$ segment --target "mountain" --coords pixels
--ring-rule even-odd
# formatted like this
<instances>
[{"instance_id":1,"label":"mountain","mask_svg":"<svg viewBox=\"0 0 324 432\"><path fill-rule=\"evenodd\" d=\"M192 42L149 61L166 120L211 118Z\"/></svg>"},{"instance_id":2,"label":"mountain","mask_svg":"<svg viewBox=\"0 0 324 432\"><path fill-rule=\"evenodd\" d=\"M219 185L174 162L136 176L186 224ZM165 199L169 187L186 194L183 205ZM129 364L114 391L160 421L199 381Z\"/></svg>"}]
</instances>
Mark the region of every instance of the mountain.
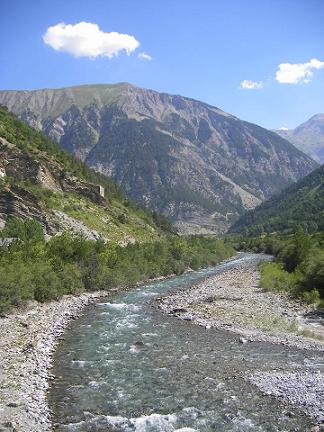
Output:
<instances>
[{"instance_id":1,"label":"mountain","mask_svg":"<svg viewBox=\"0 0 324 432\"><path fill-rule=\"evenodd\" d=\"M315 160L320 163L324 163L324 114L316 114L307 121L302 124L293 130L275 130L275 132L295 145L296 147L310 156Z\"/></svg>"},{"instance_id":2,"label":"mountain","mask_svg":"<svg viewBox=\"0 0 324 432\"><path fill-rule=\"evenodd\" d=\"M320 231L324 231L324 165L323 165L296 183L290 186L278 195L274 196L257 207L244 215L230 228L229 233L238 233L246 235L259 235L263 233L269 233L278 231L283 232L292 232L298 224L309 232Z\"/></svg>"},{"instance_id":3,"label":"mountain","mask_svg":"<svg viewBox=\"0 0 324 432\"><path fill-rule=\"evenodd\" d=\"M149 212L125 199L117 187L110 179L88 168L81 162L75 159L52 142L40 132L36 131L18 119L4 108L0 108L0 229L4 227L7 219L15 216L22 219L34 219L41 223L47 235L53 235L68 230L80 233L91 240L101 238L125 244L129 242L152 240L157 239L161 236L161 232Z\"/></svg>"},{"instance_id":4,"label":"mountain","mask_svg":"<svg viewBox=\"0 0 324 432\"><path fill-rule=\"evenodd\" d=\"M32 91L0 91L0 103L6 106L28 124L42 131L68 151L96 170L111 177L120 184L128 195L143 202L153 210L162 212L170 216L182 232L201 233L225 231L229 225L247 210L252 208L283 188L316 168L316 162L298 150L290 143L272 132L250 123L243 121L213 106L188 98L144 89L125 83L111 85L90 85L52 90L48 89Z\"/></svg>"}]
</instances>

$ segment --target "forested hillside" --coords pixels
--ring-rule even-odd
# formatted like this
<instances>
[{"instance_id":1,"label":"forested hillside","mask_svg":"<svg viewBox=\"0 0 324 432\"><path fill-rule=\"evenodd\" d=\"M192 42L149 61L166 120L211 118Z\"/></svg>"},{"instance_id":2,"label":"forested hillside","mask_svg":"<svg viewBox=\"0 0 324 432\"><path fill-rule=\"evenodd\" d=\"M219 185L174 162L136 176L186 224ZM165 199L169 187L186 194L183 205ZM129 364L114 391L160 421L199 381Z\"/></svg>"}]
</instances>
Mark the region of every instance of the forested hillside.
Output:
<instances>
[{"instance_id":1,"label":"forested hillside","mask_svg":"<svg viewBox=\"0 0 324 432\"><path fill-rule=\"evenodd\" d=\"M228 233L238 233L251 236L275 232L288 233L294 231L298 225L308 232L324 231L324 164L310 174L289 187L279 194L274 196L259 206L243 215L230 229Z\"/></svg>"}]
</instances>

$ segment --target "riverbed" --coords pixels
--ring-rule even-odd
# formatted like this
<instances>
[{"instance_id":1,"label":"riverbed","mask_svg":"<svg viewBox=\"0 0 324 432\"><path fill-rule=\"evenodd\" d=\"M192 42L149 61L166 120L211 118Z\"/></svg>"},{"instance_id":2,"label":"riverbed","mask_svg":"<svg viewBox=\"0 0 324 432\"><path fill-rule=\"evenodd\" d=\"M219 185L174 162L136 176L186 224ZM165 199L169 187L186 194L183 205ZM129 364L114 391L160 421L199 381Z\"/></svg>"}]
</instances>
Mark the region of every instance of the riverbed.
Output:
<instances>
[{"instance_id":1,"label":"riverbed","mask_svg":"<svg viewBox=\"0 0 324 432\"><path fill-rule=\"evenodd\" d=\"M179 320L158 310L152 305L160 297L187 287L210 276L244 265L256 255L241 254L239 258L212 268L190 273L171 279L138 287L130 291L118 293L107 301L101 300L87 310L85 314L73 322L54 356L53 374L57 377L52 383L48 397L49 406L53 412L52 418L55 430L60 431L162 432L223 431L309 431L315 422L299 408L282 400L266 394L246 377L276 371L306 373L312 372L321 374L324 370L323 352L306 350L260 341L242 343L239 336L224 330L196 325L190 320Z\"/></svg>"}]
</instances>

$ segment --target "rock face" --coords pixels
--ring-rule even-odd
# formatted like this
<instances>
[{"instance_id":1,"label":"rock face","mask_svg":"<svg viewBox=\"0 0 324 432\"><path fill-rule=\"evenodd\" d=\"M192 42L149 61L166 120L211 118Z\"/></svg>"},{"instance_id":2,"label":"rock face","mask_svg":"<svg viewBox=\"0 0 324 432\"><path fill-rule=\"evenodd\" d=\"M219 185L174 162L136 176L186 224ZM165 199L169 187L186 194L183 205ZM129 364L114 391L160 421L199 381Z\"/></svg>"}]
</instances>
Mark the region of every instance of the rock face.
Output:
<instances>
[{"instance_id":1,"label":"rock face","mask_svg":"<svg viewBox=\"0 0 324 432\"><path fill-rule=\"evenodd\" d=\"M247 209L253 208L262 201L289 184L304 176L317 166L314 161L276 134L253 124L245 122L210 105L184 97L142 89L126 83L112 85L94 85L52 90L22 91L0 91L0 104L5 105L25 122L43 131L67 150L101 173L107 174L120 183L130 196L145 203L152 209L164 212L172 218L183 232L200 232L223 231Z\"/></svg>"},{"instance_id":2,"label":"rock face","mask_svg":"<svg viewBox=\"0 0 324 432\"><path fill-rule=\"evenodd\" d=\"M9 142L4 138L0 136L0 152L1 156L0 165L0 170L5 173L5 177L13 178L15 181L6 184L0 191L0 218L5 221L9 216L24 219L35 219L43 225L47 234L53 234L61 231L65 228L56 216L54 211L49 211L39 197L24 187L19 185L19 182L30 182L40 186L45 189L49 189L53 191L69 192L83 196L93 201L102 205L107 204L100 194L100 187L64 173L63 167L61 167L49 160L42 163L38 160L32 158L31 155Z\"/></svg>"},{"instance_id":3,"label":"rock face","mask_svg":"<svg viewBox=\"0 0 324 432\"><path fill-rule=\"evenodd\" d=\"M315 160L320 163L324 163L324 114L316 114L307 121L302 124L293 130L276 130L275 132L295 145L296 147L312 157Z\"/></svg>"}]
</instances>

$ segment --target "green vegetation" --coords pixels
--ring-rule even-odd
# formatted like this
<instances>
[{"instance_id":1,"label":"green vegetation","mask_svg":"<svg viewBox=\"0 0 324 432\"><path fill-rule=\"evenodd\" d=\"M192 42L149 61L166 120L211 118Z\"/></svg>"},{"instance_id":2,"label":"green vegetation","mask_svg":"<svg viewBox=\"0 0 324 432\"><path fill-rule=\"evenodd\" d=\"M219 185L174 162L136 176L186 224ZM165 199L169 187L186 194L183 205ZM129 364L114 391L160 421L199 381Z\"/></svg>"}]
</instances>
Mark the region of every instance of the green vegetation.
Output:
<instances>
[{"instance_id":1,"label":"green vegetation","mask_svg":"<svg viewBox=\"0 0 324 432\"><path fill-rule=\"evenodd\" d=\"M238 250L247 250L255 252L263 252L274 255L274 262L265 262L260 265L261 275L261 284L265 289L277 291L284 291L296 297L302 298L308 303L314 303L324 307L324 233L320 232L311 235L305 233L299 225L293 235L271 235L253 238L233 237L227 240L231 244Z\"/></svg>"},{"instance_id":2,"label":"green vegetation","mask_svg":"<svg viewBox=\"0 0 324 432\"><path fill-rule=\"evenodd\" d=\"M70 192L56 192L44 189L37 185L26 185L25 183L24 187L38 196L46 205L47 209L58 210L63 212L67 215L81 222L89 228L98 232L103 237L111 241L116 242L131 238L140 242L156 240L163 232L166 227L162 224L158 225L156 215L151 215L146 209L130 204L126 200L120 201L112 197L109 207L105 208L98 205L86 197Z\"/></svg>"},{"instance_id":3,"label":"green vegetation","mask_svg":"<svg viewBox=\"0 0 324 432\"><path fill-rule=\"evenodd\" d=\"M112 287L129 285L141 281L157 277L183 273L189 267L195 269L209 265L213 265L233 254L233 249L219 240L202 237L194 237L182 238L173 235L154 242L130 244L122 247L113 242L105 243L101 241L90 241L78 236L74 236L67 232L60 236L53 237L45 243L42 233L42 227L34 221L10 219L0 235L4 237L14 237L20 239L7 246L0 247L0 311L5 311L14 306L19 306L30 300L45 301L51 299L57 299L66 294L75 294L83 291L108 290Z\"/></svg>"},{"instance_id":4,"label":"green vegetation","mask_svg":"<svg viewBox=\"0 0 324 432\"><path fill-rule=\"evenodd\" d=\"M245 236L254 236L276 232L287 233L292 233L299 224L303 229L309 233L324 230L324 164L307 176L289 187L277 196L274 196L253 210L246 213L230 228L229 233L239 233Z\"/></svg>"}]
</instances>

